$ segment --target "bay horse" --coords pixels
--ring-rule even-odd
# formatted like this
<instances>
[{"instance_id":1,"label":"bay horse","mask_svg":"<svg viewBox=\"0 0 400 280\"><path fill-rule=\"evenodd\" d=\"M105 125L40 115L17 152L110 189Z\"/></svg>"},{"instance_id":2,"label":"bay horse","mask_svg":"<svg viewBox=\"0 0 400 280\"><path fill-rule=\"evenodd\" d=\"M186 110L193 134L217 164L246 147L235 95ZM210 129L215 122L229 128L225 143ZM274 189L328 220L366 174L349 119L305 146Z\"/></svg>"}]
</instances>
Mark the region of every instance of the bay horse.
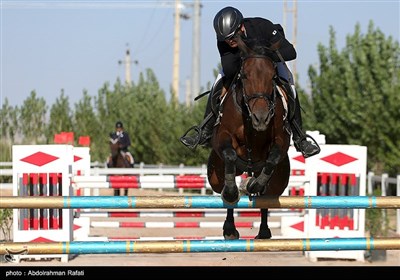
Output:
<instances>
[{"instance_id":1,"label":"bay horse","mask_svg":"<svg viewBox=\"0 0 400 280\"><path fill-rule=\"evenodd\" d=\"M131 168L130 162L128 156L124 157L121 151L121 146L118 140L118 138L114 139L111 136L109 139L109 144L111 155L108 165L109 168ZM120 193L120 189L114 189L114 195L119 197ZM124 191L124 195L127 195L128 191L125 187Z\"/></svg>"},{"instance_id":2,"label":"bay horse","mask_svg":"<svg viewBox=\"0 0 400 280\"><path fill-rule=\"evenodd\" d=\"M225 203L233 205L239 201L241 195L258 196L265 196L276 197L280 196L288 185L290 173L290 162L287 154L290 143L291 130L287 118L287 98L284 91L276 83L277 73L275 64L261 47L256 53L238 42L242 60L241 67L234 81L221 101L218 120L213 132L211 142L212 148L208 159L207 170L208 180L214 192L221 194L221 198ZM223 227L223 235L225 239L238 239L240 235L234 224L234 207L228 207L226 218ZM268 224L268 209L260 209L261 215L261 224L256 239L268 239L272 237ZM238 188L236 183L235 176L248 175Z\"/></svg>"}]
</instances>

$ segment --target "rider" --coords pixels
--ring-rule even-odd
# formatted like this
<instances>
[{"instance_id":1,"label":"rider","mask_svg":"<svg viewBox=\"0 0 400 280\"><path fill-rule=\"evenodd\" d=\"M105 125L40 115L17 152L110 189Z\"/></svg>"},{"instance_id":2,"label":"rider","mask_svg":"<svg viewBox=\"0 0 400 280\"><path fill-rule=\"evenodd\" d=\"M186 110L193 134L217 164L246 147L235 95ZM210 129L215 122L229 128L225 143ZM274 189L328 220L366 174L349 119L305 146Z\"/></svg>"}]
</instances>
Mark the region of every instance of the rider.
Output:
<instances>
[{"instance_id":1,"label":"rider","mask_svg":"<svg viewBox=\"0 0 400 280\"><path fill-rule=\"evenodd\" d=\"M134 159L132 155L129 151L128 149L131 144L131 141L129 135L126 131L124 131L123 123L121 121L117 121L115 125L115 131L111 133L110 134L110 138L114 140L117 138L121 146L121 151L124 157L128 156L130 163L131 167L134 167ZM108 159L109 163L111 159L111 155Z\"/></svg>"},{"instance_id":2,"label":"rider","mask_svg":"<svg viewBox=\"0 0 400 280\"><path fill-rule=\"evenodd\" d=\"M297 151L301 151L305 158L312 156L320 152L319 146L315 143L307 140L308 136L302 130L302 120L299 99L294 86L293 76L285 62L295 59L297 55L295 48L284 36L283 28L278 24L274 24L270 21L266 19L258 17L252 18L243 18L242 13L238 9L229 6L220 10L216 15L213 23L217 38L217 46L221 57L222 73L219 74L211 90L205 114L205 118L199 128L195 126L197 134L193 135L187 135L187 131L180 139L183 144L193 150L198 145L209 146L212 133L216 120L216 116L212 113L211 104L212 95L222 85L220 99L225 95L240 68L241 62L240 54L236 40L236 36L240 36L247 46L252 48L254 43L259 42L264 42L267 47L277 44L279 49L270 55L277 64L277 70L280 82L285 88L289 95L289 107L291 112L290 124L293 135L293 140Z\"/></svg>"}]
</instances>

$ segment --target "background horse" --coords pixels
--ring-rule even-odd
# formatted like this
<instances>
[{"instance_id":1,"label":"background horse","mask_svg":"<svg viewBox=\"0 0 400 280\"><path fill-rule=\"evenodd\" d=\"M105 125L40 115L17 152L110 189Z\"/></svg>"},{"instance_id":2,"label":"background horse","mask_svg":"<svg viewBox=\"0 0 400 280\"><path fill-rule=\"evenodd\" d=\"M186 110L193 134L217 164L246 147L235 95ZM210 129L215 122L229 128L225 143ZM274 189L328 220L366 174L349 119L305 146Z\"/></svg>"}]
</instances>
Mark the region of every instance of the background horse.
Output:
<instances>
[{"instance_id":1,"label":"background horse","mask_svg":"<svg viewBox=\"0 0 400 280\"><path fill-rule=\"evenodd\" d=\"M110 137L109 141L111 156L107 166L110 168L131 168L131 166L128 158L124 157L122 153L121 152L121 147L117 137L117 139L113 139ZM119 197L120 193L120 189L114 189L114 195ZM124 195L127 195L129 189L125 188L124 191Z\"/></svg>"},{"instance_id":2,"label":"background horse","mask_svg":"<svg viewBox=\"0 0 400 280\"><path fill-rule=\"evenodd\" d=\"M283 101L281 89L275 84L276 72L275 63L262 51L256 53L240 45L242 59L242 65L236 79L221 102L220 119L214 129L212 140L212 149L208 161L207 174L210 185L215 192L220 193L224 202L232 205L239 201L241 193L245 193L251 196L259 195L280 196L288 185L290 173L290 163L287 153L290 143L290 127L286 118L287 111L285 107L287 103ZM223 228L224 239L239 239L239 234L234 223L234 209L228 208L225 222ZM271 232L267 224L268 209L261 209L261 222L259 232L255 239L266 239L271 238ZM246 173L249 177L240 185L240 191L236 184L235 177Z\"/></svg>"}]
</instances>

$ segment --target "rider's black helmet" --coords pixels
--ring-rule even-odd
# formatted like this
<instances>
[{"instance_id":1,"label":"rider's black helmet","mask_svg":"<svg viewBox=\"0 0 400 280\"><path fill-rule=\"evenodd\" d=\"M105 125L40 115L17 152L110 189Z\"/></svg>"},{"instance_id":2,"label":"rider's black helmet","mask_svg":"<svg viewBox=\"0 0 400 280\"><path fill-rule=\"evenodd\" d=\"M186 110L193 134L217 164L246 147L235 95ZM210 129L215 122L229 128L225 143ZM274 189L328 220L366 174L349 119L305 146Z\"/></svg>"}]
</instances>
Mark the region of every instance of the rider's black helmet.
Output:
<instances>
[{"instance_id":1,"label":"rider's black helmet","mask_svg":"<svg viewBox=\"0 0 400 280\"><path fill-rule=\"evenodd\" d=\"M219 41L223 41L232 37L240 26L243 20L243 15L238 9L228 6L219 11L214 18L214 22L213 23L216 34Z\"/></svg>"},{"instance_id":2,"label":"rider's black helmet","mask_svg":"<svg viewBox=\"0 0 400 280\"><path fill-rule=\"evenodd\" d=\"M117 121L115 125L116 128L123 128L123 125L121 121Z\"/></svg>"}]
</instances>

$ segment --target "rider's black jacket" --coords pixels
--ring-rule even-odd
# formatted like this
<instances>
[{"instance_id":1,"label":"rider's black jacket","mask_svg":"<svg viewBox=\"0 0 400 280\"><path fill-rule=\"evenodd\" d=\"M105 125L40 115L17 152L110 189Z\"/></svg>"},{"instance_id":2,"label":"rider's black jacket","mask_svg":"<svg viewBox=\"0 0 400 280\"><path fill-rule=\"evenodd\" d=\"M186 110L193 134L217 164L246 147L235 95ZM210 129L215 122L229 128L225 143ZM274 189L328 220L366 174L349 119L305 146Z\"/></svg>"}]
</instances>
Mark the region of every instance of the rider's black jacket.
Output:
<instances>
[{"instance_id":1,"label":"rider's black jacket","mask_svg":"<svg viewBox=\"0 0 400 280\"><path fill-rule=\"evenodd\" d=\"M260 42L268 47L272 44L280 40L281 40L279 51L285 61L294 60L297 56L295 48L285 37L284 30L280 24L275 24L268 20L260 17L253 18L245 18L243 22L246 32L242 35L242 39L248 47L252 48L255 43L261 44ZM240 70L241 61L239 49L230 47L225 41L217 41L217 45L220 55L222 68L224 75L224 84L229 86L236 74ZM277 62L281 61L275 53L271 53L272 59Z\"/></svg>"},{"instance_id":2,"label":"rider's black jacket","mask_svg":"<svg viewBox=\"0 0 400 280\"><path fill-rule=\"evenodd\" d=\"M124 131L120 131L117 135L117 132L112 132L110 135L110 137L113 139L115 139L119 138L119 142L121 145L121 149L126 152L127 150L128 152L128 148L131 144L131 141L128 133Z\"/></svg>"}]
</instances>

